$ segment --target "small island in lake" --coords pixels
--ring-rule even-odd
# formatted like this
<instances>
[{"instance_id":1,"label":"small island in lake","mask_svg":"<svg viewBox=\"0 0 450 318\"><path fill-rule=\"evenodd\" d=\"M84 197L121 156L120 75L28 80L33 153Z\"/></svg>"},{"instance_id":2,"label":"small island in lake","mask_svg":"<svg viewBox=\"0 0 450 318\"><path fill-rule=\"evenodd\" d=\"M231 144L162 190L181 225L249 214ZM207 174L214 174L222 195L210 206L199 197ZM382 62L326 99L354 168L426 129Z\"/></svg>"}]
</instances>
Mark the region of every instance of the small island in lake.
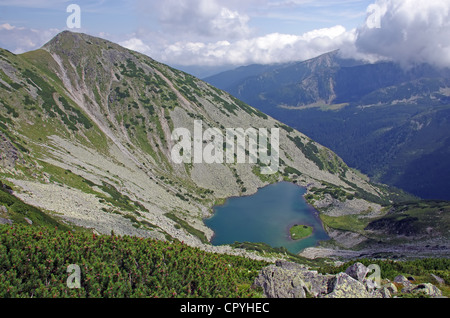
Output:
<instances>
[{"instance_id":1,"label":"small island in lake","mask_svg":"<svg viewBox=\"0 0 450 318\"><path fill-rule=\"evenodd\" d=\"M312 227L304 225L294 225L294 226L290 228L290 235L293 240L298 240L306 238L312 235L313 229Z\"/></svg>"}]
</instances>

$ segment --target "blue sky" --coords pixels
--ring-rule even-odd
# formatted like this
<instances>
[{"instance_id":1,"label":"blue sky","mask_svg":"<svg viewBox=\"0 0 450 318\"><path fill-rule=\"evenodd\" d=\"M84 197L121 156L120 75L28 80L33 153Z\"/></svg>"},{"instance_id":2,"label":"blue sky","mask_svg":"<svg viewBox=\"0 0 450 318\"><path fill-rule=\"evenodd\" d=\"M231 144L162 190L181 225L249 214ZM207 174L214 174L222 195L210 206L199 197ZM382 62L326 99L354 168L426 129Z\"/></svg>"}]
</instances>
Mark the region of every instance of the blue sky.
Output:
<instances>
[{"instance_id":1,"label":"blue sky","mask_svg":"<svg viewBox=\"0 0 450 318\"><path fill-rule=\"evenodd\" d=\"M245 0L96 0L92 1L76 0L0 0L0 46L17 54L39 48L59 32L69 29L66 22L70 14L66 10L69 4L77 4L81 10L81 28L71 30L105 38L169 64L188 66L235 66L256 63L271 63L307 59L339 48L343 55L373 61L384 59L400 60L406 63L427 62L450 67L450 0L432 0Z\"/></svg>"},{"instance_id":2,"label":"blue sky","mask_svg":"<svg viewBox=\"0 0 450 318\"><path fill-rule=\"evenodd\" d=\"M67 16L66 9L70 3L78 4L82 10L83 27L93 33L107 32L114 34L132 33L141 27L150 27L158 30L162 27L157 15L149 11L156 7L164 7L164 1L117 0L107 1L102 0L92 1L75 0L65 1L51 0L47 1L37 0L1 0L0 5L0 24L7 23L20 27L40 29L64 29ZM222 1L208 0L205 2L215 2L241 14L248 15L250 19L249 24L257 33L261 34L276 32L294 34L300 34L314 29L328 27L341 24L349 28L355 27L364 22L367 6L372 2L368 0L327 0L323 1L303 0L260 0ZM179 2L191 4L200 2L193 0L185 0L181 1L174 1L166 7L177 6Z\"/></svg>"}]
</instances>

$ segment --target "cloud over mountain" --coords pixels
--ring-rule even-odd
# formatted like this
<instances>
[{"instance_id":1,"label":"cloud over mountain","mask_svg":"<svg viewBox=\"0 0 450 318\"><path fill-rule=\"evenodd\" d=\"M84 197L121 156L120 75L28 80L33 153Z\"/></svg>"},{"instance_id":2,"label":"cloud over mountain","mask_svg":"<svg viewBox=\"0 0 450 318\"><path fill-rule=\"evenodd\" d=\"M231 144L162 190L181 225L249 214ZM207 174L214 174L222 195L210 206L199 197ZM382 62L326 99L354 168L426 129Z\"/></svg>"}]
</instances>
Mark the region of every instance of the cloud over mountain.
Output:
<instances>
[{"instance_id":1,"label":"cloud over mountain","mask_svg":"<svg viewBox=\"0 0 450 318\"><path fill-rule=\"evenodd\" d=\"M152 1L135 0L123 5L109 5L105 8L100 1L96 5L81 3L83 18L83 33L102 35L108 33L107 39L166 63L182 66L216 66L272 63L305 60L338 49L346 57L367 60L373 62L379 60L393 60L406 66L419 63L428 63L441 67L450 67L450 1L434 0L384 0L344 1L337 5L334 1L324 2L313 0L192 0L188 1L180 0ZM0 45L15 53L37 49L58 32L57 28L21 26L20 20L0 20ZM64 22L67 17L65 6L61 5L54 13L56 18ZM91 30L88 23L97 19L105 23L99 30ZM16 5L33 9L36 5L24 0ZM123 16L126 22L116 23L114 17ZM0 6L13 5L9 0ZM298 26L306 27L300 30ZM354 21L349 25L348 20Z\"/></svg>"},{"instance_id":2,"label":"cloud over mountain","mask_svg":"<svg viewBox=\"0 0 450 318\"><path fill-rule=\"evenodd\" d=\"M30 29L23 27L18 27L9 23L0 24L0 38L2 43L8 43L15 49L11 49L17 54L23 53L27 51L33 50L41 46L46 42L52 37L56 35L61 30L55 29L42 30L34 29Z\"/></svg>"},{"instance_id":3,"label":"cloud over mountain","mask_svg":"<svg viewBox=\"0 0 450 318\"><path fill-rule=\"evenodd\" d=\"M441 67L450 67L450 1L430 0L425 1L411 0L398 1L394 0L379 0L368 8L368 17L365 24L357 30L355 45L358 51L362 53L375 54L382 58L390 59L405 65L413 63L429 63Z\"/></svg>"},{"instance_id":4,"label":"cloud over mountain","mask_svg":"<svg viewBox=\"0 0 450 318\"><path fill-rule=\"evenodd\" d=\"M316 30L300 35L294 35L278 33L272 33L262 36L242 39L233 42L227 41L220 41L208 43L180 41L170 45L164 51L166 59L175 59L181 62L212 65L216 63L231 64L237 65L242 64L258 63L262 64L271 63L284 62L292 60L299 60L312 58L322 53L337 49L351 40L352 36L346 32L345 28L341 26L336 26L331 28Z\"/></svg>"},{"instance_id":5,"label":"cloud over mountain","mask_svg":"<svg viewBox=\"0 0 450 318\"><path fill-rule=\"evenodd\" d=\"M217 31L214 36L220 35L219 29L225 32L219 41L200 41L180 40L166 46L162 59L168 62L175 60L180 64L199 64L203 65L224 64L232 64L237 65L257 63L261 64L283 62L295 60L304 60L339 48L344 56L359 59L363 59L373 62L379 60L390 60L398 62L405 66L420 63L427 63L440 67L450 67L450 2L435 0L426 1L414 0L397 1L393 0L379 0L368 6L366 19L359 27L349 30L341 25L313 30L300 35L281 33L272 33L256 36L247 28L247 20L243 19L235 25L223 24L218 28L207 31L212 36L213 30ZM185 25L189 26L202 21L201 18L210 18L203 26L211 25L219 16L220 6L214 1L212 7L206 7L191 16ZM177 8L183 12L178 15L174 12L164 19L175 24L194 8ZM242 31L239 36L233 38L226 35L240 29ZM197 5L201 7L204 1L198 0ZM235 10L235 17L242 16ZM228 10L222 6L220 10ZM172 4L178 1L172 0Z\"/></svg>"}]
</instances>

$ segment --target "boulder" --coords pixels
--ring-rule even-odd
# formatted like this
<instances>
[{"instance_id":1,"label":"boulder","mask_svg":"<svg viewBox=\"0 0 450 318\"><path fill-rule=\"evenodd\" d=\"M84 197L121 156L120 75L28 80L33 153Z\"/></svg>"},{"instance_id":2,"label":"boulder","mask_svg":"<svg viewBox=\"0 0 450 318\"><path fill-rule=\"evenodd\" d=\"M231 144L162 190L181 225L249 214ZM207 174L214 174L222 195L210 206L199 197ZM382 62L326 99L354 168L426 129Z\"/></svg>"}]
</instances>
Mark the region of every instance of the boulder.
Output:
<instances>
[{"instance_id":1,"label":"boulder","mask_svg":"<svg viewBox=\"0 0 450 318\"><path fill-rule=\"evenodd\" d=\"M410 285L411 283L406 277L402 275L399 275L395 277L394 280L395 283L401 284L407 286L405 285Z\"/></svg>"},{"instance_id":2,"label":"boulder","mask_svg":"<svg viewBox=\"0 0 450 318\"><path fill-rule=\"evenodd\" d=\"M392 282L389 282L389 283L383 286L383 288L385 288L392 294L394 294L398 293L398 289L397 288Z\"/></svg>"},{"instance_id":3,"label":"boulder","mask_svg":"<svg viewBox=\"0 0 450 318\"><path fill-rule=\"evenodd\" d=\"M411 290L411 293L417 294L419 293L423 293L428 296L433 297L442 297L442 292L437 287L432 284L428 283L423 283L425 284L420 284Z\"/></svg>"},{"instance_id":4,"label":"boulder","mask_svg":"<svg viewBox=\"0 0 450 318\"><path fill-rule=\"evenodd\" d=\"M332 275L323 275L316 272L318 271L311 271L301 265L288 262L278 262L274 265L271 265L263 268L257 278L255 279L254 286L263 288L264 296L268 298L306 298L307 296L318 297L323 294L326 294L328 290L328 282Z\"/></svg>"},{"instance_id":5,"label":"boulder","mask_svg":"<svg viewBox=\"0 0 450 318\"><path fill-rule=\"evenodd\" d=\"M359 282L363 282L368 272L369 271L367 267L361 263L357 262L346 269L345 273L349 275L351 277L359 281Z\"/></svg>"},{"instance_id":6,"label":"boulder","mask_svg":"<svg viewBox=\"0 0 450 318\"><path fill-rule=\"evenodd\" d=\"M415 288L415 285L410 282L406 277L402 275L399 275L394 278L394 282L403 286L403 287L401 290L401 292L406 293L410 293L413 288Z\"/></svg>"},{"instance_id":7,"label":"boulder","mask_svg":"<svg viewBox=\"0 0 450 318\"><path fill-rule=\"evenodd\" d=\"M13 224L13 222L11 220L3 218L0 218L0 224Z\"/></svg>"},{"instance_id":8,"label":"boulder","mask_svg":"<svg viewBox=\"0 0 450 318\"><path fill-rule=\"evenodd\" d=\"M372 279L364 279L362 282L364 286L365 286L367 291L370 292L374 291L375 289L379 287L376 282Z\"/></svg>"},{"instance_id":9,"label":"boulder","mask_svg":"<svg viewBox=\"0 0 450 318\"><path fill-rule=\"evenodd\" d=\"M329 281L332 279L333 275L322 275L315 271L304 271L302 274L303 279L309 292L309 295L315 298L319 298L324 295L328 293L328 289Z\"/></svg>"},{"instance_id":10,"label":"boulder","mask_svg":"<svg viewBox=\"0 0 450 318\"><path fill-rule=\"evenodd\" d=\"M334 278L330 280L329 287L329 293L324 298L371 298L372 296L367 290L365 286L362 283L345 273L338 273Z\"/></svg>"},{"instance_id":11,"label":"boulder","mask_svg":"<svg viewBox=\"0 0 450 318\"><path fill-rule=\"evenodd\" d=\"M268 298L306 298L307 289L304 282L298 274L298 270L294 270L274 265L272 265L262 269L258 277L255 279L254 286L261 287L264 292L264 296Z\"/></svg>"},{"instance_id":12,"label":"boulder","mask_svg":"<svg viewBox=\"0 0 450 318\"><path fill-rule=\"evenodd\" d=\"M391 298L392 296L392 294L388 288L384 287L382 287L379 291L378 289L378 294L379 294L381 298Z\"/></svg>"}]
</instances>

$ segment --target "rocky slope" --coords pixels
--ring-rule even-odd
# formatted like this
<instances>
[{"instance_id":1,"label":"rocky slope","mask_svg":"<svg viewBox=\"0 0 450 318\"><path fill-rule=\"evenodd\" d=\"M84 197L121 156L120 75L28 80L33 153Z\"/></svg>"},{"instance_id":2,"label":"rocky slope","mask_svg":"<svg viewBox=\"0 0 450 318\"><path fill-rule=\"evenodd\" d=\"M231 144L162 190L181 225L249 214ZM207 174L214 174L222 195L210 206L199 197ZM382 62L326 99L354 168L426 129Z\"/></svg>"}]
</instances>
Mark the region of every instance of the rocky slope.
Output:
<instances>
[{"instance_id":1,"label":"rocky slope","mask_svg":"<svg viewBox=\"0 0 450 318\"><path fill-rule=\"evenodd\" d=\"M370 208L372 219L383 215L381 202L389 202L392 193L387 188L372 184L364 177L352 170L335 154L306 136L198 79L108 41L83 34L64 31L40 49L19 55L0 49L0 178L24 201L40 208L68 222L107 234L150 236L162 239L176 239L211 250L234 252L230 247L213 247L207 243L214 233L203 224L203 219L210 216L215 202L231 196L249 195L270 182L288 180L308 188L309 194L339 191L342 196L325 204L333 211L333 215L347 214L358 215ZM211 127L223 131L227 128L279 128L280 140L280 166L277 174L261 175L261 163L219 163L215 164L197 163L175 164L170 155L175 143L171 133L177 128L185 128L193 132L194 120L201 120L204 129Z\"/></svg>"}]
</instances>

